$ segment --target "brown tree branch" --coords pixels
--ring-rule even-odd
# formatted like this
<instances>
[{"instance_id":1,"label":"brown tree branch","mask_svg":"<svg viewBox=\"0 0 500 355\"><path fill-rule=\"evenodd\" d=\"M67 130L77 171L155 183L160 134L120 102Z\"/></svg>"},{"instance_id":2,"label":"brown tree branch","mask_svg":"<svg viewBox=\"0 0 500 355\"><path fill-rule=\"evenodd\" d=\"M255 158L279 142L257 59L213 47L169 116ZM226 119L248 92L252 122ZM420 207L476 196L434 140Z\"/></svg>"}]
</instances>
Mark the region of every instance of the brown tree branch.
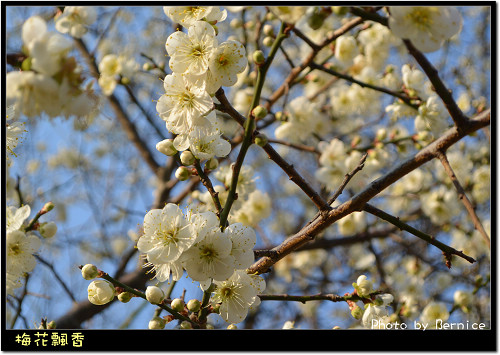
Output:
<instances>
[{"instance_id":1,"label":"brown tree branch","mask_svg":"<svg viewBox=\"0 0 500 355\"><path fill-rule=\"evenodd\" d=\"M437 150L445 150L457 142L465 136L490 124L490 111L486 110L474 119L469 121L460 131L455 127L448 130L438 139L420 151L410 158L396 166L386 174L369 184L366 188L344 203L329 212L326 218L321 218L306 226L296 234L289 237L281 244L273 249L273 256L262 258L253 264L248 270L249 273L264 273L279 260L308 242L314 239L316 235L338 220L356 211L361 211L366 203L386 188L407 174L434 158Z\"/></svg>"}]
</instances>

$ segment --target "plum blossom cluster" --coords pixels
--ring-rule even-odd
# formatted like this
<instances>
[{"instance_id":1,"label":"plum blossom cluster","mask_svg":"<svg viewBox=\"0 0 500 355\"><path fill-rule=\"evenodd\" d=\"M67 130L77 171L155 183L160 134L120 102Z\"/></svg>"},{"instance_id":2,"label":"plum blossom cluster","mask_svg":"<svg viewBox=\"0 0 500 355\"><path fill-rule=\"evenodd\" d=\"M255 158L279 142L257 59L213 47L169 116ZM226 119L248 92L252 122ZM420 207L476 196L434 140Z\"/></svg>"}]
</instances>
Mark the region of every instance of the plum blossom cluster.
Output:
<instances>
[{"instance_id":1,"label":"plum blossom cluster","mask_svg":"<svg viewBox=\"0 0 500 355\"><path fill-rule=\"evenodd\" d=\"M254 227L264 219L270 216L271 210L271 200L269 194L256 188L254 173L253 168L247 165L243 165L238 178L237 192L239 197L233 204L229 218L230 222L240 223L246 226ZM218 194L219 201L224 205L228 195L228 188L231 183L232 173L232 169L230 165L222 165L212 174L216 179L222 183L222 185L215 185L214 189ZM193 198L199 202L197 209L204 211L217 211L212 197L208 191L203 193L196 191L192 195Z\"/></svg>"},{"instance_id":2,"label":"plum blossom cluster","mask_svg":"<svg viewBox=\"0 0 500 355\"><path fill-rule=\"evenodd\" d=\"M220 157L226 156L230 151L230 144L221 137L221 131L213 109L214 103L211 97L220 86L233 86L237 80L237 74L243 72L247 65L246 51L241 43L231 40L219 44L214 24L225 19L227 15L226 10L221 11L218 7L209 6L205 7L199 7L164 7L165 14L174 22L187 27L187 33L178 31L170 35L166 42L166 49L169 56L169 66L173 73L165 76L164 83L165 94L160 97L156 107L160 117L166 122L167 129L176 135L173 145L177 151L190 150L194 157L200 160L207 160L215 156Z\"/></svg>"},{"instance_id":3,"label":"plum blossom cluster","mask_svg":"<svg viewBox=\"0 0 500 355\"><path fill-rule=\"evenodd\" d=\"M32 271L36 265L36 259L34 255L41 248L41 240L37 237L33 231L34 228L28 230L26 222L30 215L31 209L29 205L25 205L19 208L12 206L7 206L6 211L6 287L7 294L14 295L14 290L22 286L21 281L24 275ZM53 237L57 231L57 225L53 222L46 222L44 223L38 223L36 227L42 237L47 238ZM39 214L48 212L51 208L52 204L45 206Z\"/></svg>"},{"instance_id":4,"label":"plum blossom cluster","mask_svg":"<svg viewBox=\"0 0 500 355\"><path fill-rule=\"evenodd\" d=\"M373 302L364 305L364 310L355 304L350 303L351 312L354 318L362 320L362 323L365 328L374 329L383 328L384 324L390 323L389 312L387 308L394 299L393 295L389 294L379 294L372 298ZM360 275L353 285L357 294L361 297L370 298L370 294L374 292L373 283L368 279L366 275Z\"/></svg>"},{"instance_id":5,"label":"plum blossom cluster","mask_svg":"<svg viewBox=\"0 0 500 355\"><path fill-rule=\"evenodd\" d=\"M22 29L23 50L26 57L22 64L22 70L9 72L6 77L6 102L8 106L14 105L16 114L22 114L28 117L36 117L44 113L51 117L64 116L68 118L72 116L83 117L90 115L96 107L97 99L90 85L83 87L84 79L81 69L74 58L68 55L73 47L72 41L59 33L49 31L46 23L40 16L33 16L24 23Z\"/></svg>"},{"instance_id":6,"label":"plum blossom cluster","mask_svg":"<svg viewBox=\"0 0 500 355\"><path fill-rule=\"evenodd\" d=\"M68 33L73 37L80 38L88 32L88 26L92 25L97 20L97 12L95 7L89 6L65 6L63 12L56 17L55 26L56 30L64 34Z\"/></svg>"},{"instance_id":7,"label":"plum blossom cluster","mask_svg":"<svg viewBox=\"0 0 500 355\"><path fill-rule=\"evenodd\" d=\"M110 96L114 91L117 85L118 81L120 81L124 84L129 83L132 77L139 67L138 63L133 58L129 58L123 55L118 56L114 54L108 54L103 57L98 66L100 74L98 81L98 83L102 91L106 96Z\"/></svg>"},{"instance_id":8,"label":"plum blossom cluster","mask_svg":"<svg viewBox=\"0 0 500 355\"><path fill-rule=\"evenodd\" d=\"M227 321L232 323L241 321L245 318L249 308L259 302L257 294L265 288L264 280L259 276L246 275L245 271L252 263L254 259L253 251L256 241L256 235L252 228L244 226L240 223L231 224L221 232L218 218L213 212L191 213L185 215L177 205L169 203L162 209L153 209L145 215L143 227L144 233L138 240L137 247L145 256L147 260L147 266L151 266L157 280L163 282L170 279L179 280L185 270L190 278L200 283L203 289L208 289L213 281L216 286L215 290L214 302L221 303L221 315Z\"/></svg>"},{"instance_id":9,"label":"plum blossom cluster","mask_svg":"<svg viewBox=\"0 0 500 355\"><path fill-rule=\"evenodd\" d=\"M436 7L428 6L417 6L413 7L407 6L389 6L390 15L389 20L389 26L393 33L400 38L409 39L417 48L423 52L432 52L437 50L449 39L461 31L463 21L460 13L455 7L443 6Z\"/></svg>"},{"instance_id":10,"label":"plum blossom cluster","mask_svg":"<svg viewBox=\"0 0 500 355\"><path fill-rule=\"evenodd\" d=\"M341 184L346 174L350 172L358 166L363 154L359 151L355 149L348 149L341 140L335 138L328 143L323 141L318 144L318 148L321 153L319 160L321 166L316 172L316 178L330 190L335 191ZM349 185L354 191L358 191L368 182L372 179L376 178L380 170L390 162L390 154L387 150L381 149L373 149L368 152L368 156L364 164L363 170L359 172L350 180Z\"/></svg>"}]
</instances>

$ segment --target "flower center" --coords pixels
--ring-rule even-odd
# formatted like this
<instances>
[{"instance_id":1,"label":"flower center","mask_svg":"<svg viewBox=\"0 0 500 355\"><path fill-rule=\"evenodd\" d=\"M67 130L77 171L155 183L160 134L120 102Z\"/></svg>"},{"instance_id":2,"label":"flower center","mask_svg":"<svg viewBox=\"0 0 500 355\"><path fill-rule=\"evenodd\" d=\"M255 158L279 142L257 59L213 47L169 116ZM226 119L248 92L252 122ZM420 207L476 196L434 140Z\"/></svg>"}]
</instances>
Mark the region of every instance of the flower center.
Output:
<instances>
[{"instance_id":1,"label":"flower center","mask_svg":"<svg viewBox=\"0 0 500 355\"><path fill-rule=\"evenodd\" d=\"M211 260L217 256L217 252L210 246L206 246L201 249L200 255L202 259Z\"/></svg>"},{"instance_id":2,"label":"flower center","mask_svg":"<svg viewBox=\"0 0 500 355\"><path fill-rule=\"evenodd\" d=\"M221 289L220 293L223 299L226 299L230 297L233 292L232 288L228 287L225 287Z\"/></svg>"},{"instance_id":3,"label":"flower center","mask_svg":"<svg viewBox=\"0 0 500 355\"><path fill-rule=\"evenodd\" d=\"M158 238L163 245L167 245L172 243L176 244L178 242L178 238L176 236L176 231L159 231L158 234Z\"/></svg>"},{"instance_id":4,"label":"flower center","mask_svg":"<svg viewBox=\"0 0 500 355\"><path fill-rule=\"evenodd\" d=\"M223 54L219 57L218 61L220 66L225 66L229 63L229 59L224 56L224 54Z\"/></svg>"},{"instance_id":5,"label":"flower center","mask_svg":"<svg viewBox=\"0 0 500 355\"><path fill-rule=\"evenodd\" d=\"M433 23L432 14L437 11L433 8L425 7L416 7L414 10L406 15L407 19L417 26L421 30L429 28Z\"/></svg>"},{"instance_id":6,"label":"flower center","mask_svg":"<svg viewBox=\"0 0 500 355\"><path fill-rule=\"evenodd\" d=\"M9 255L18 255L22 253L22 249L20 248L19 244L15 244L11 246L10 245L9 251Z\"/></svg>"}]
</instances>

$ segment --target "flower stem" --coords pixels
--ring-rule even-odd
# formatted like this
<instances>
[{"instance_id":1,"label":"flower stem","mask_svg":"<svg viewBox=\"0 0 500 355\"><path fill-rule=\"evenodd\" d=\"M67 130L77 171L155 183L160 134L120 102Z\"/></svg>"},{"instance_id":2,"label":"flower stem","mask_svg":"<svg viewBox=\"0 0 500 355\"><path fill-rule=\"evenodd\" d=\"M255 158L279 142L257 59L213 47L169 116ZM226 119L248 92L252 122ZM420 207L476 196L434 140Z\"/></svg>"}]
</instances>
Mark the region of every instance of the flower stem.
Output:
<instances>
[{"instance_id":1,"label":"flower stem","mask_svg":"<svg viewBox=\"0 0 500 355\"><path fill-rule=\"evenodd\" d=\"M248 116L244 124L244 138L236 161L233 167L233 171L229 193L225 204L220 216L220 225L222 230L225 229L228 217L232 204L237 198L236 190L240 171L246 154L249 148L252 143L252 139L255 128L255 118L252 113L254 108L259 105L261 94L265 80L266 74L283 40L289 36L285 34L285 23L282 23L278 34L271 48L268 56L266 60L262 65L258 66L258 70L254 93Z\"/></svg>"}]
</instances>

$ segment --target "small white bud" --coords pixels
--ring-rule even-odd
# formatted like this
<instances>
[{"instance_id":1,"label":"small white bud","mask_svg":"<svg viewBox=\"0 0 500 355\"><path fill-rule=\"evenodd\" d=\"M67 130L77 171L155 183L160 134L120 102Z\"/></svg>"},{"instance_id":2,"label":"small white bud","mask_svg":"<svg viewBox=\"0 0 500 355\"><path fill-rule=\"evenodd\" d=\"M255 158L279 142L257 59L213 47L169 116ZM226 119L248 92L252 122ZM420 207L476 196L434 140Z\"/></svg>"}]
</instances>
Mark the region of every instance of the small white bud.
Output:
<instances>
[{"instance_id":1,"label":"small white bud","mask_svg":"<svg viewBox=\"0 0 500 355\"><path fill-rule=\"evenodd\" d=\"M164 154L168 156L172 156L174 155L178 152L175 148L173 144L173 140L171 139L166 139L162 141L161 141L156 144L156 149L163 154Z\"/></svg>"},{"instance_id":2,"label":"small white bud","mask_svg":"<svg viewBox=\"0 0 500 355\"><path fill-rule=\"evenodd\" d=\"M266 108L260 105L257 105L252 111L253 116L257 119L262 119L266 116L268 112Z\"/></svg>"},{"instance_id":3,"label":"small white bud","mask_svg":"<svg viewBox=\"0 0 500 355\"><path fill-rule=\"evenodd\" d=\"M97 277L98 275L98 270L96 266L92 264L87 264L83 266L81 270L83 278L87 280L91 280Z\"/></svg>"},{"instance_id":4,"label":"small white bud","mask_svg":"<svg viewBox=\"0 0 500 355\"><path fill-rule=\"evenodd\" d=\"M197 312L200 310L201 304L199 300L195 299L190 299L192 300L188 301L187 306L188 310L192 312Z\"/></svg>"},{"instance_id":5,"label":"small white bud","mask_svg":"<svg viewBox=\"0 0 500 355\"><path fill-rule=\"evenodd\" d=\"M272 46L274 42L274 38L270 36L266 36L263 40L263 45L267 47L271 47Z\"/></svg>"},{"instance_id":6,"label":"small white bud","mask_svg":"<svg viewBox=\"0 0 500 355\"><path fill-rule=\"evenodd\" d=\"M129 292L121 292L117 297L120 302L124 303L128 303L131 299L134 296Z\"/></svg>"},{"instance_id":7,"label":"small white bud","mask_svg":"<svg viewBox=\"0 0 500 355\"><path fill-rule=\"evenodd\" d=\"M148 286L145 293L146 297L146 298L150 303L154 304L158 304L162 302L165 296L163 290L156 286Z\"/></svg>"},{"instance_id":8,"label":"small white bud","mask_svg":"<svg viewBox=\"0 0 500 355\"><path fill-rule=\"evenodd\" d=\"M184 309L184 304L183 300L179 298L176 298L172 300L171 304L171 308L176 311L179 312L183 311Z\"/></svg>"},{"instance_id":9,"label":"small white bud","mask_svg":"<svg viewBox=\"0 0 500 355\"><path fill-rule=\"evenodd\" d=\"M254 62L258 65L260 65L264 64L265 60L266 60L265 57L264 53L260 50L256 50L253 54L252 59L253 57Z\"/></svg>"},{"instance_id":10,"label":"small white bud","mask_svg":"<svg viewBox=\"0 0 500 355\"><path fill-rule=\"evenodd\" d=\"M211 158L206 162L205 167L206 168L209 170L213 170L217 169L217 168L219 164L218 160L215 158Z\"/></svg>"},{"instance_id":11,"label":"small white bud","mask_svg":"<svg viewBox=\"0 0 500 355\"><path fill-rule=\"evenodd\" d=\"M227 329L231 330L238 329L236 325L235 324L231 324L229 325L228 325Z\"/></svg>"},{"instance_id":12,"label":"small white bud","mask_svg":"<svg viewBox=\"0 0 500 355\"><path fill-rule=\"evenodd\" d=\"M180 328L183 329L192 329L192 324L188 321L183 321L182 323L181 321Z\"/></svg>"},{"instance_id":13,"label":"small white bud","mask_svg":"<svg viewBox=\"0 0 500 355\"><path fill-rule=\"evenodd\" d=\"M188 166L193 165L195 161L195 157L194 156L190 151L186 150L187 151L183 151L180 156L180 159L183 165Z\"/></svg>"},{"instance_id":14,"label":"small white bud","mask_svg":"<svg viewBox=\"0 0 500 355\"><path fill-rule=\"evenodd\" d=\"M166 322L163 318L157 316L157 317L152 318L149 322L148 327L150 329L164 329Z\"/></svg>"},{"instance_id":15,"label":"small white bud","mask_svg":"<svg viewBox=\"0 0 500 355\"><path fill-rule=\"evenodd\" d=\"M272 36L274 34L274 30L273 26L269 24L265 24L262 29L264 35L268 36Z\"/></svg>"},{"instance_id":16,"label":"small white bud","mask_svg":"<svg viewBox=\"0 0 500 355\"><path fill-rule=\"evenodd\" d=\"M95 280L90 283L88 287L88 298L91 303L95 305L103 305L108 303L113 300L116 293L114 286L109 282L105 280Z\"/></svg>"},{"instance_id":17,"label":"small white bud","mask_svg":"<svg viewBox=\"0 0 500 355\"><path fill-rule=\"evenodd\" d=\"M187 168L183 166L181 166L176 170L175 175L175 176L178 180L183 181L187 180L191 175L191 171Z\"/></svg>"}]
</instances>

